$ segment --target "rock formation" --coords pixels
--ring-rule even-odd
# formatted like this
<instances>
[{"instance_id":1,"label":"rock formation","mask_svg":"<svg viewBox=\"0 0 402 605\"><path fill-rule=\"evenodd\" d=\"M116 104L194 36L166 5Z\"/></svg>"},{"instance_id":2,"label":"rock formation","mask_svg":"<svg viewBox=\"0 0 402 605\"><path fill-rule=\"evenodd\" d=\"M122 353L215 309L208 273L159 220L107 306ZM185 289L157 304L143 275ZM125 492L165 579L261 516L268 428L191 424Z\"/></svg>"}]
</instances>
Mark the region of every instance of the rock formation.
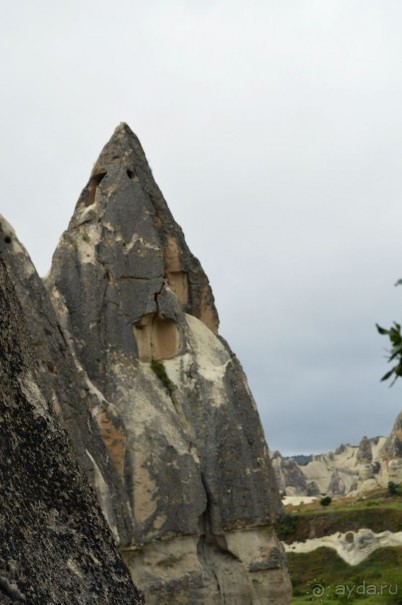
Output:
<instances>
[{"instance_id":1,"label":"rock formation","mask_svg":"<svg viewBox=\"0 0 402 605\"><path fill-rule=\"evenodd\" d=\"M288 496L307 495L312 496L316 495L316 489L310 489L310 487L306 480L301 468L293 458L283 458L279 452L277 450L271 454L271 460L277 483L280 493Z\"/></svg>"},{"instance_id":2,"label":"rock formation","mask_svg":"<svg viewBox=\"0 0 402 605\"><path fill-rule=\"evenodd\" d=\"M133 537L133 524L127 499L123 485L110 456L102 436L101 427L104 434L110 427L121 426L122 422L114 406L106 401L92 384L85 372L71 353L60 326L46 289L23 245L18 240L14 231L5 218L0 215L0 254L7 268L25 318L31 340L32 352L41 373L43 391L46 399L60 418L67 431L69 440L75 452L79 462L96 491L104 513L116 537L121 536L125 542Z\"/></svg>"},{"instance_id":3,"label":"rock formation","mask_svg":"<svg viewBox=\"0 0 402 605\"><path fill-rule=\"evenodd\" d=\"M297 464L295 460L283 458L278 451L271 455L279 487L282 493L288 496L317 496L322 495L343 496L360 491L366 491L384 485L384 479L380 472L380 468L384 454L383 447L386 441L384 437L378 437L370 439L364 436L358 446L346 445L342 444L335 452L329 451L325 453L312 456L311 460L306 464L302 465ZM388 450L392 458L394 450L389 446ZM393 438L390 437L387 442L391 443Z\"/></svg>"},{"instance_id":4,"label":"rock formation","mask_svg":"<svg viewBox=\"0 0 402 605\"><path fill-rule=\"evenodd\" d=\"M85 605L96 604L140 604L142 599L132 584L128 571L116 549L94 493L77 463L66 438L66 434L46 398L47 392L36 364L21 307L0 254L0 419L1 430L0 449L0 603L5 604L17 603L38 604L75 603ZM9 236L2 233L3 240Z\"/></svg>"},{"instance_id":5,"label":"rock formation","mask_svg":"<svg viewBox=\"0 0 402 605\"><path fill-rule=\"evenodd\" d=\"M382 453L381 476L382 484L385 485L390 481L396 484L402 483L402 411L398 416L391 431L391 432L384 445Z\"/></svg>"},{"instance_id":6,"label":"rock formation","mask_svg":"<svg viewBox=\"0 0 402 605\"><path fill-rule=\"evenodd\" d=\"M116 411L115 420L100 407L92 407L117 474L124 488L124 503L129 503L133 532L130 537L125 523L113 527L134 581L145 591L147 604L215 604L227 602L236 605L290 602L290 584L282 548L273 530L282 508L258 414L242 368L226 342L218 334L218 318L209 282L198 260L190 253L180 227L176 224L153 177L138 139L126 125L122 123L104 148L79 199L70 225L60 240L46 284L66 340L69 344L77 367L82 369L99 398Z\"/></svg>"}]
</instances>

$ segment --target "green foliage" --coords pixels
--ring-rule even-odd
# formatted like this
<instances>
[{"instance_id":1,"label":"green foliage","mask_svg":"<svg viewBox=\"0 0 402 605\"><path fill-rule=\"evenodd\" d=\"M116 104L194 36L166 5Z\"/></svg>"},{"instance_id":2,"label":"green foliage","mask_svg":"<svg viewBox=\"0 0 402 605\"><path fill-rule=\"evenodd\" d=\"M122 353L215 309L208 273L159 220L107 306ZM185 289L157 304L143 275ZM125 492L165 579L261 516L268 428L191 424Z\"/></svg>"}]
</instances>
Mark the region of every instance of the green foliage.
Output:
<instances>
[{"instance_id":1,"label":"green foliage","mask_svg":"<svg viewBox=\"0 0 402 605\"><path fill-rule=\"evenodd\" d=\"M320 499L320 505L325 507L330 505L332 501L332 498L330 496L326 496Z\"/></svg>"},{"instance_id":2,"label":"green foliage","mask_svg":"<svg viewBox=\"0 0 402 605\"><path fill-rule=\"evenodd\" d=\"M277 528L277 533L280 539L283 539L296 533L298 522L297 518L291 514L285 514L281 522Z\"/></svg>"},{"instance_id":3,"label":"green foliage","mask_svg":"<svg viewBox=\"0 0 402 605\"><path fill-rule=\"evenodd\" d=\"M337 605L341 603L365 605L402 605L401 571L402 567L402 547L384 548L377 550L357 566L351 566L343 561L334 550L323 547L309 553L287 553L290 574L293 586L293 594L292 605L309 605L313 602L329 605ZM307 540L313 527L317 537L339 533L353 532L365 526L376 534L386 530L393 532L401 531L402 509L402 498L391 498L385 488L371 493L370 500L333 499L330 511L323 510L317 501L304 506L302 512L292 512L288 521L288 525L296 522L296 533L284 539L287 543ZM369 588L374 586L379 590L385 585L383 593L374 595ZM313 592L317 586L323 589L323 595ZM349 595L348 590L353 590L353 595Z\"/></svg>"},{"instance_id":4,"label":"green foliage","mask_svg":"<svg viewBox=\"0 0 402 605\"><path fill-rule=\"evenodd\" d=\"M389 386L392 386L399 377L402 377L402 342L401 325L396 322L394 322L393 326L388 330L376 324L377 329L380 334L388 336L391 343L392 347L388 355L388 363L395 360L398 362L381 378L381 382L387 380L394 375L394 379Z\"/></svg>"},{"instance_id":5,"label":"green foliage","mask_svg":"<svg viewBox=\"0 0 402 605\"><path fill-rule=\"evenodd\" d=\"M167 374L164 364L160 361L152 359L151 363L151 367L154 372L159 379L168 391L171 396L177 386L172 382Z\"/></svg>"},{"instance_id":6,"label":"green foliage","mask_svg":"<svg viewBox=\"0 0 402 605\"><path fill-rule=\"evenodd\" d=\"M402 597L400 585L402 558L402 548L395 547L379 549L373 553L361 563L355 566L351 566L346 563L331 549L321 548L309 553L304 554L288 553L288 561L293 587L293 595L292 604L303 605L313 602L331 605L338 605L342 603L355 603L361 605L401 605ZM321 598L311 592L315 584L323 587L324 593ZM375 586L379 594L373 595L366 587ZM348 591L353 591L353 595L348 595ZM384 588L380 595L382 585Z\"/></svg>"},{"instance_id":7,"label":"green foliage","mask_svg":"<svg viewBox=\"0 0 402 605\"><path fill-rule=\"evenodd\" d=\"M396 495L398 492L398 485L391 481L389 481L387 486L388 492L391 495Z\"/></svg>"}]
</instances>

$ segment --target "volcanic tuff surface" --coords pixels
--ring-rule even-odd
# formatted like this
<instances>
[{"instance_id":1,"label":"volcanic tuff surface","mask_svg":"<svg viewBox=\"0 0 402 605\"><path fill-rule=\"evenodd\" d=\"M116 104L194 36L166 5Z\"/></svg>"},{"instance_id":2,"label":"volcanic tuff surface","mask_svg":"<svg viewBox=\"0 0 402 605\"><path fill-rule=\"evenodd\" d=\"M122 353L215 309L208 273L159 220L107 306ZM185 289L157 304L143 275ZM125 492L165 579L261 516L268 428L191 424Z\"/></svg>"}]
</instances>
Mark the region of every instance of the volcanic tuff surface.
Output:
<instances>
[{"instance_id":1,"label":"volcanic tuff surface","mask_svg":"<svg viewBox=\"0 0 402 605\"><path fill-rule=\"evenodd\" d=\"M128 502L131 521L131 535L125 523L113 527L122 552L136 582L145 591L147 603L260 605L289 603L290 587L283 551L273 527L282 509L258 414L240 364L224 340L218 334L218 318L209 282L198 260L190 253L180 227L176 224L151 173L139 141L126 124L121 124L104 148L79 199L70 225L60 240L46 284L77 367L81 368L100 401L108 402L91 407L123 489L123 504L106 504L116 489L108 488L101 504L117 510ZM115 415L105 413L112 405Z\"/></svg>"},{"instance_id":2,"label":"volcanic tuff surface","mask_svg":"<svg viewBox=\"0 0 402 605\"><path fill-rule=\"evenodd\" d=\"M130 509L122 482L111 459L101 433L109 427L121 424L117 410L101 396L91 383L84 370L73 356L63 334L46 289L23 245L18 240L14 231L5 219L0 214L0 255L8 269L8 273L16 292L30 334L32 356L37 362L41 373L42 387L45 397L61 420L68 433L68 437L80 464L96 491L104 513L115 535L122 535L126 541L131 539L133 533Z\"/></svg>"},{"instance_id":3,"label":"volcanic tuff surface","mask_svg":"<svg viewBox=\"0 0 402 605\"><path fill-rule=\"evenodd\" d=\"M46 399L47 391L38 370L21 308L1 255L0 260L0 411L0 604L22 603L44 605L60 603L93 604L140 604L142 600L132 584L129 574L118 553L95 496L78 466L66 438L65 432ZM7 245L11 244L11 238L3 232L0 239Z\"/></svg>"}]
</instances>

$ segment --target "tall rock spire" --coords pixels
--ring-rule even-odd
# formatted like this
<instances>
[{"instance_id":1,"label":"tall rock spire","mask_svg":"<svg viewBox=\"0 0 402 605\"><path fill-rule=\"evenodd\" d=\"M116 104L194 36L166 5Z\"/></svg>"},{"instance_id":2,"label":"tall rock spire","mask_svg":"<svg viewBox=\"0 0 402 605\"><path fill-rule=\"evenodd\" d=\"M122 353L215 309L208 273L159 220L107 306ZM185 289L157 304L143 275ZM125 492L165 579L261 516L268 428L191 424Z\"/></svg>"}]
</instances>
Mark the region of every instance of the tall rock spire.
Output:
<instances>
[{"instance_id":1,"label":"tall rock spire","mask_svg":"<svg viewBox=\"0 0 402 605\"><path fill-rule=\"evenodd\" d=\"M126 124L120 124L104 148L79 199L71 221L56 250L47 286L63 328L78 363L84 368L93 384L119 411L127 438L124 448L113 458L126 490L135 529L135 538L120 546L135 581L145 591L147 603L238 604L289 603L290 586L283 552L273 529L282 509L257 410L240 364L218 332L218 318L210 285L201 265L191 253L153 177L139 141ZM105 433L107 447L113 447L113 439Z\"/></svg>"}]
</instances>

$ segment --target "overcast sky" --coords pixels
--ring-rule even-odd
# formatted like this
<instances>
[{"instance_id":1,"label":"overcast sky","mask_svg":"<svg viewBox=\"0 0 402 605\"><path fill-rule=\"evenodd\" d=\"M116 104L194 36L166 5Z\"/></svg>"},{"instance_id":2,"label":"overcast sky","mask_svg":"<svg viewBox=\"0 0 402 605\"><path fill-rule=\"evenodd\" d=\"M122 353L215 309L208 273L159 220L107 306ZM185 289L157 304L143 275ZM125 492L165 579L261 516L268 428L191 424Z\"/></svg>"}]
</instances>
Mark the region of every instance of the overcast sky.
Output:
<instances>
[{"instance_id":1,"label":"overcast sky","mask_svg":"<svg viewBox=\"0 0 402 605\"><path fill-rule=\"evenodd\" d=\"M343 442L357 443L363 435L388 434L402 405L402 381L391 389L378 381L387 368L384 357L385 339L375 333L374 322L387 325L402 318L402 288L393 285L402 275L402 3L398 0L125 0L99 0L20 0L8 4L0 23L1 127L1 213L12 223L42 276L47 272L59 237L66 227L97 156L118 123L125 120L139 136L160 187L194 254L200 259L210 279L221 318L221 331L241 360L258 405L270 447L286 454L318 452L334 448Z\"/></svg>"}]
</instances>

